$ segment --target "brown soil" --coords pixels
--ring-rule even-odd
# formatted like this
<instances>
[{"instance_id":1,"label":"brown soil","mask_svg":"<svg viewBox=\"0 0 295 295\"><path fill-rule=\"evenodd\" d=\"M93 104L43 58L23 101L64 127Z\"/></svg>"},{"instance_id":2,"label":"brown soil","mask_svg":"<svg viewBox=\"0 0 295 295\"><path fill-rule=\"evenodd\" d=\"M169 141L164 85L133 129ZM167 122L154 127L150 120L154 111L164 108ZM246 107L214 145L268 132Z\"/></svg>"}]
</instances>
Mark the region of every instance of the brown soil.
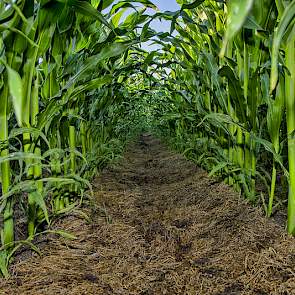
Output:
<instances>
[{"instance_id":1,"label":"brown soil","mask_svg":"<svg viewBox=\"0 0 295 295\"><path fill-rule=\"evenodd\" d=\"M12 277L8 280L0 280L0 294L42 295L69 294L77 295L104 294L133 294L150 295L154 294L235 295L257 294L261 295L278 294L295 294L295 240L284 233L280 226L265 218L260 210L249 205L225 185L207 177L205 172L183 158L170 152L156 140L148 135L143 135L139 142L130 149L119 166L108 169L94 181L96 203L100 205L92 214L93 223L89 224L82 219L74 216L64 218L59 226L75 234L78 239L71 241L64 238L47 237L42 257L34 256L20 260L12 266Z\"/></svg>"}]
</instances>

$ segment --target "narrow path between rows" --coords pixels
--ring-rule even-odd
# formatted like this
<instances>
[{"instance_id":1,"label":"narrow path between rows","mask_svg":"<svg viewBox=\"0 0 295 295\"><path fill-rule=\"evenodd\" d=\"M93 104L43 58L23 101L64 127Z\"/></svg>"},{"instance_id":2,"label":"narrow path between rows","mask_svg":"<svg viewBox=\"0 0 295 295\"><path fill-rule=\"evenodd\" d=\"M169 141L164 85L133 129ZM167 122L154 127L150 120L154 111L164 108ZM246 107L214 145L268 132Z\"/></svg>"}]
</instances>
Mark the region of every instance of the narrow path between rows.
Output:
<instances>
[{"instance_id":1,"label":"narrow path between rows","mask_svg":"<svg viewBox=\"0 0 295 295\"><path fill-rule=\"evenodd\" d=\"M208 177L205 172L179 155L174 154L158 141L146 133L138 142L130 147L120 164L108 169L93 182L97 208L92 214L93 223L88 223L77 216L66 217L57 226L76 235L77 239L72 241L64 238L48 237L41 243L43 256L18 257L19 261L12 266L13 277L9 280L0 280L0 294L41 295L69 294L76 295L105 294L131 294L152 295L157 294L234 295L258 294L262 295L279 294L295 294L295 239L288 237L280 227L271 221L266 219L258 208L251 207L227 186Z\"/></svg>"}]
</instances>

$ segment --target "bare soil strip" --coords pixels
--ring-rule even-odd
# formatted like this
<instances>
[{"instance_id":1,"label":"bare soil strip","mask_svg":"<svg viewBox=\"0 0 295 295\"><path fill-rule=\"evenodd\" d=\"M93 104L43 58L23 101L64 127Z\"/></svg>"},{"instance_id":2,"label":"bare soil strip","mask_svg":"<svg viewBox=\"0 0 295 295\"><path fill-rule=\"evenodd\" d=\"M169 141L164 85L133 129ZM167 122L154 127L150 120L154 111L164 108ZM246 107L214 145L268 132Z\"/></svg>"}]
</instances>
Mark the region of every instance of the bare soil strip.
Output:
<instances>
[{"instance_id":1,"label":"bare soil strip","mask_svg":"<svg viewBox=\"0 0 295 295\"><path fill-rule=\"evenodd\" d=\"M77 236L77 240L71 241L61 238L48 237L44 242L42 256L18 257L18 262L12 266L13 277L8 280L0 280L0 294L41 295L71 294L76 295L105 294L132 294L151 295L155 294L234 295L246 295L295 294L295 239L288 237L280 226L265 218L260 210L249 205L225 185L207 177L205 172L180 156L172 153L157 140L148 135L143 135L139 142L129 149L120 165L108 169L94 181L95 200L99 207L92 213L93 223L89 224L80 218L71 216L63 219L59 227L71 232Z\"/></svg>"}]
</instances>

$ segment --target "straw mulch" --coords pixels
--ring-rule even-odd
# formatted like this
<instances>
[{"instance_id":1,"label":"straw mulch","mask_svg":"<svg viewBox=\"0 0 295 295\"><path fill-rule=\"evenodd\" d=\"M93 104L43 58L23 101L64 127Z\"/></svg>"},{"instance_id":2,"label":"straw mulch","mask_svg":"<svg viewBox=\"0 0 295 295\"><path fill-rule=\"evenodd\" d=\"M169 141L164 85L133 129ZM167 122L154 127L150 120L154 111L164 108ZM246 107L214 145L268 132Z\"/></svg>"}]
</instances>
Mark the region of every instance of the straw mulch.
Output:
<instances>
[{"instance_id":1,"label":"straw mulch","mask_svg":"<svg viewBox=\"0 0 295 295\"><path fill-rule=\"evenodd\" d=\"M156 294L233 295L281 295L295 294L295 239L287 236L280 226L265 218L260 210L252 207L225 185L207 177L206 173L181 157L170 152L156 140L148 135L143 135L139 143L130 148L120 165L108 169L94 181L96 207L91 213L93 222L89 223L76 216L68 216L55 225L78 236L76 240L68 240L49 236L41 244L42 256L20 254L11 269L13 276L8 280L0 280L0 294L41 295L71 294L76 295L105 294L130 294L152 295Z\"/></svg>"}]
</instances>

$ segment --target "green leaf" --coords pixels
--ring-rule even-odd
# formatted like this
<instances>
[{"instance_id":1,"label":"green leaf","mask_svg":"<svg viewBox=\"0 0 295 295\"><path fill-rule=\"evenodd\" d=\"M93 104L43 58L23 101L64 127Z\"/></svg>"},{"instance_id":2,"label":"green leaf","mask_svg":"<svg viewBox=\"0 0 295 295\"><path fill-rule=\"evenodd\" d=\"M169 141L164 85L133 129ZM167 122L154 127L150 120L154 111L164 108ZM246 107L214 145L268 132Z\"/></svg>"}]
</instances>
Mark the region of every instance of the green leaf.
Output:
<instances>
[{"instance_id":1,"label":"green leaf","mask_svg":"<svg viewBox=\"0 0 295 295\"><path fill-rule=\"evenodd\" d=\"M223 66L218 72L218 73L221 77L225 77L228 79L229 89L232 99L231 99L236 105L238 111L237 114L239 117L240 121L245 122L246 122L246 115L245 110L246 108L242 89L240 83L240 82L235 75L234 71L228 66Z\"/></svg>"},{"instance_id":2,"label":"green leaf","mask_svg":"<svg viewBox=\"0 0 295 295\"><path fill-rule=\"evenodd\" d=\"M51 233L59 235L67 239L74 240L78 238L74 235L69 233L62 230L47 230L43 233Z\"/></svg>"},{"instance_id":3,"label":"green leaf","mask_svg":"<svg viewBox=\"0 0 295 295\"><path fill-rule=\"evenodd\" d=\"M16 160L23 160L30 159L39 160L43 160L43 158L42 157L37 155L33 153L27 152L15 152L10 154L6 156L1 156L0 159L0 164L6 162Z\"/></svg>"},{"instance_id":4,"label":"green leaf","mask_svg":"<svg viewBox=\"0 0 295 295\"><path fill-rule=\"evenodd\" d=\"M42 194L36 190L32 192L30 192L30 196L31 196L33 201L40 207L43 212L45 219L48 224L50 223L49 220L47 208L46 204L44 200L44 198Z\"/></svg>"},{"instance_id":5,"label":"green leaf","mask_svg":"<svg viewBox=\"0 0 295 295\"><path fill-rule=\"evenodd\" d=\"M7 277L8 279L9 275L7 264L8 264L7 259L7 251L3 250L0 250L0 270L2 274L6 279Z\"/></svg>"},{"instance_id":6,"label":"green leaf","mask_svg":"<svg viewBox=\"0 0 295 295\"><path fill-rule=\"evenodd\" d=\"M222 48L220 54L221 57L223 57L225 53L226 47L228 43L239 31L242 27L247 18L247 17L251 10L254 0L230 0L228 5L228 9L227 24L225 35L223 42Z\"/></svg>"},{"instance_id":7,"label":"green leaf","mask_svg":"<svg viewBox=\"0 0 295 295\"><path fill-rule=\"evenodd\" d=\"M213 167L213 168L208 175L210 177L217 173L217 172L221 170L230 164L229 162L221 162L219 163Z\"/></svg>"},{"instance_id":8,"label":"green leaf","mask_svg":"<svg viewBox=\"0 0 295 295\"><path fill-rule=\"evenodd\" d=\"M273 156L274 160L279 164L284 172L284 173L287 178L289 177L289 173L285 166L284 165L281 155L280 155L276 152L274 147L272 143L268 141L253 134L251 134L251 139L257 143L260 144L264 147L266 151L270 152Z\"/></svg>"},{"instance_id":9,"label":"green leaf","mask_svg":"<svg viewBox=\"0 0 295 295\"><path fill-rule=\"evenodd\" d=\"M147 7L151 8L155 10L158 10L157 6L150 1L148 0L124 0L126 1L121 1L113 6L110 13L113 14L117 12L120 8L124 8L128 7L136 9L135 8L131 3L140 3Z\"/></svg>"},{"instance_id":10,"label":"green leaf","mask_svg":"<svg viewBox=\"0 0 295 295\"><path fill-rule=\"evenodd\" d=\"M186 9L193 9L197 7L205 1L203 0L196 0L190 4L184 4L181 6L181 10Z\"/></svg>"},{"instance_id":11,"label":"green leaf","mask_svg":"<svg viewBox=\"0 0 295 295\"><path fill-rule=\"evenodd\" d=\"M295 15L295 1L291 1L291 2L285 9L281 19L278 26L275 30L272 49L271 60L271 71L270 92L274 90L277 84L278 78L278 59L279 51L283 37L289 26L293 22ZM290 33L290 34L294 34L294 30L293 29Z\"/></svg>"},{"instance_id":12,"label":"green leaf","mask_svg":"<svg viewBox=\"0 0 295 295\"><path fill-rule=\"evenodd\" d=\"M103 48L100 53L90 57L84 62L83 66L76 75L72 77L64 88L65 89L67 89L71 87L73 83L77 82L79 79L83 79L85 73L93 68L97 67L97 64L106 59L120 55L124 53L134 42L133 40L133 42L115 43L110 44L110 45L103 47Z\"/></svg>"},{"instance_id":13,"label":"green leaf","mask_svg":"<svg viewBox=\"0 0 295 295\"><path fill-rule=\"evenodd\" d=\"M125 43L114 43L104 47L99 54L98 54L87 59L85 63L89 64L93 62L97 63L106 59L117 56L123 53L130 47L131 43L129 42Z\"/></svg>"},{"instance_id":14,"label":"green leaf","mask_svg":"<svg viewBox=\"0 0 295 295\"><path fill-rule=\"evenodd\" d=\"M228 135L232 135L230 133L227 125L231 125L236 126L242 128L237 122L233 121L231 117L228 115L220 113L212 113L214 112L207 114L197 126L199 127L199 126L203 125L205 121L209 121L212 126L217 126L215 127L222 128Z\"/></svg>"},{"instance_id":15,"label":"green leaf","mask_svg":"<svg viewBox=\"0 0 295 295\"><path fill-rule=\"evenodd\" d=\"M119 23L122 17L127 10L127 8L123 9L122 9L112 17L111 21L114 27L117 28L119 25Z\"/></svg>"},{"instance_id":16,"label":"green leaf","mask_svg":"<svg viewBox=\"0 0 295 295\"><path fill-rule=\"evenodd\" d=\"M73 5L75 8L75 9L77 12L89 17L92 17L96 19L111 29L113 29L112 25L108 23L108 22L99 11L98 11L89 3L85 1L75 1Z\"/></svg>"},{"instance_id":17,"label":"green leaf","mask_svg":"<svg viewBox=\"0 0 295 295\"><path fill-rule=\"evenodd\" d=\"M16 117L19 127L23 127L24 113L24 104L23 89L23 85L22 80L19 74L14 70L8 66L7 66L9 90L11 95L15 113Z\"/></svg>"},{"instance_id":18,"label":"green leaf","mask_svg":"<svg viewBox=\"0 0 295 295\"><path fill-rule=\"evenodd\" d=\"M79 86L72 91L71 97L74 97L79 95L84 92L92 90L101 88L103 86L110 84L113 80L113 76L111 75L105 75L102 77L98 77L100 78L93 79L88 82L85 82L83 85Z\"/></svg>"},{"instance_id":19,"label":"green leaf","mask_svg":"<svg viewBox=\"0 0 295 295\"><path fill-rule=\"evenodd\" d=\"M257 23L257 22L253 16L249 15L246 19L245 23L244 23L243 27L249 29L260 30L260 31L264 29Z\"/></svg>"},{"instance_id":20,"label":"green leaf","mask_svg":"<svg viewBox=\"0 0 295 295\"><path fill-rule=\"evenodd\" d=\"M113 0L101 0L102 6L102 10L106 9L108 7L115 1Z\"/></svg>"},{"instance_id":21,"label":"green leaf","mask_svg":"<svg viewBox=\"0 0 295 295\"><path fill-rule=\"evenodd\" d=\"M9 139L18 137L20 135L27 133L31 134L35 141L41 137L46 144L47 144L48 148L50 148L50 144L47 138L44 133L39 130L39 129L31 127L24 127L22 128L18 128L12 129L9 135ZM32 147L33 149L35 146L35 144L33 144Z\"/></svg>"},{"instance_id":22,"label":"green leaf","mask_svg":"<svg viewBox=\"0 0 295 295\"><path fill-rule=\"evenodd\" d=\"M39 248L36 246L29 240L33 239L31 237L25 240L22 240L15 242L14 243L15 246L14 247L9 254L9 260L20 247L24 245L28 246L35 252L40 256L41 256L41 252Z\"/></svg>"}]
</instances>

